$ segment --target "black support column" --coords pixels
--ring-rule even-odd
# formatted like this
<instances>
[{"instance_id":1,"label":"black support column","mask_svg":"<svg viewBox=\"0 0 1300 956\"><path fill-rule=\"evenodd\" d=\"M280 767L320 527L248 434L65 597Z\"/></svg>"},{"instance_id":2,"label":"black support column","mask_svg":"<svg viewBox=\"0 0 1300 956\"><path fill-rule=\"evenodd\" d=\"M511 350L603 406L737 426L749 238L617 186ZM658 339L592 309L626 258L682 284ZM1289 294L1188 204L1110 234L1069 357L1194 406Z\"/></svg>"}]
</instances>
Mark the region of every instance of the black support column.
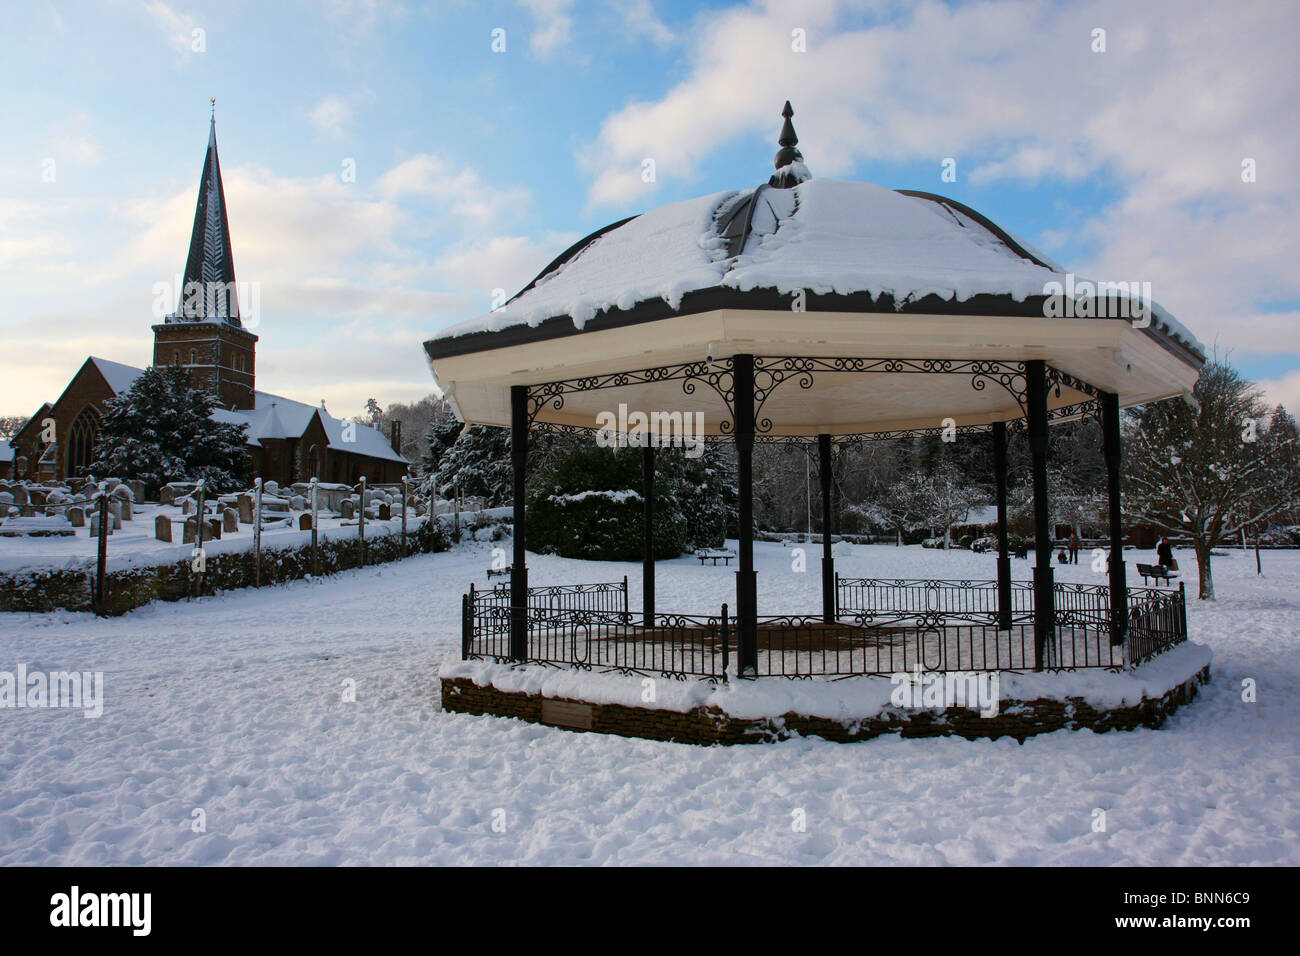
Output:
<instances>
[{"instance_id":1,"label":"black support column","mask_svg":"<svg viewBox=\"0 0 1300 956\"><path fill-rule=\"evenodd\" d=\"M757 599L753 552L753 487L752 454L755 436L754 392L754 364L752 355L737 355L733 357L734 432L737 461L739 540L736 611L738 644L737 671L740 676L757 674Z\"/></svg>"},{"instance_id":2,"label":"black support column","mask_svg":"<svg viewBox=\"0 0 1300 956\"><path fill-rule=\"evenodd\" d=\"M1043 360L1026 361L1026 376L1028 415L1028 432L1032 463L1033 508L1035 530L1034 610L1035 670L1042 670L1046 661L1047 645L1054 628L1054 579L1052 565L1052 532L1048 499L1047 477L1048 427L1046 367Z\"/></svg>"},{"instance_id":3,"label":"black support column","mask_svg":"<svg viewBox=\"0 0 1300 956\"><path fill-rule=\"evenodd\" d=\"M835 575L831 537L832 533L832 458L831 435L821 433L818 437L819 473L822 513L822 588L823 620L827 625L835 622L836 613Z\"/></svg>"},{"instance_id":4,"label":"black support column","mask_svg":"<svg viewBox=\"0 0 1300 956\"><path fill-rule=\"evenodd\" d=\"M1127 596L1126 567L1123 559L1122 540L1123 536L1122 525L1120 472L1121 466L1121 438L1119 398L1117 394L1101 393L1103 452L1107 474L1110 548L1109 573L1112 646L1123 643L1127 627Z\"/></svg>"},{"instance_id":5,"label":"black support column","mask_svg":"<svg viewBox=\"0 0 1300 956\"><path fill-rule=\"evenodd\" d=\"M525 543L525 519L526 471L528 436L528 395L526 386L511 386L511 451L513 474L513 562L511 571L510 624L510 657L523 662L527 657L527 616L528 590Z\"/></svg>"},{"instance_id":6,"label":"black support column","mask_svg":"<svg viewBox=\"0 0 1300 956\"><path fill-rule=\"evenodd\" d=\"M643 514L644 526L643 559L643 623L646 628L654 627L655 596L654 509L655 448L647 442L642 451Z\"/></svg>"},{"instance_id":7,"label":"black support column","mask_svg":"<svg viewBox=\"0 0 1300 956\"><path fill-rule=\"evenodd\" d=\"M999 630L1010 630L1012 626L1011 569L1008 542L1007 493L1008 478L1007 443L1007 431L1006 422L994 422L992 432L996 495L998 548L997 567L998 624Z\"/></svg>"}]
</instances>

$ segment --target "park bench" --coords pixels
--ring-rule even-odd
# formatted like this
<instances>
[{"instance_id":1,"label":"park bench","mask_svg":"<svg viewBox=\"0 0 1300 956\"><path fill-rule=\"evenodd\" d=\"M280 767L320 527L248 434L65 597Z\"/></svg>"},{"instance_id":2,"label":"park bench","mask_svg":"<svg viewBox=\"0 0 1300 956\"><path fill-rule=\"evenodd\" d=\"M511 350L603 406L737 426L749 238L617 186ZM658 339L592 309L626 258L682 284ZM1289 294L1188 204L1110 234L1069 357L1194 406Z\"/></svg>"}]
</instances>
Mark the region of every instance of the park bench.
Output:
<instances>
[{"instance_id":1,"label":"park bench","mask_svg":"<svg viewBox=\"0 0 1300 956\"><path fill-rule=\"evenodd\" d=\"M715 567L717 562L721 558L727 566L735 554L730 549L700 549L695 552L695 555L699 560L702 566L706 560L711 560Z\"/></svg>"},{"instance_id":2,"label":"park bench","mask_svg":"<svg viewBox=\"0 0 1300 956\"><path fill-rule=\"evenodd\" d=\"M1142 576L1144 585L1147 583L1148 578L1154 579L1158 583L1162 581L1168 583L1172 577L1179 575L1177 571L1173 571L1169 568L1160 564L1153 565L1138 563L1136 566L1138 573Z\"/></svg>"}]
</instances>

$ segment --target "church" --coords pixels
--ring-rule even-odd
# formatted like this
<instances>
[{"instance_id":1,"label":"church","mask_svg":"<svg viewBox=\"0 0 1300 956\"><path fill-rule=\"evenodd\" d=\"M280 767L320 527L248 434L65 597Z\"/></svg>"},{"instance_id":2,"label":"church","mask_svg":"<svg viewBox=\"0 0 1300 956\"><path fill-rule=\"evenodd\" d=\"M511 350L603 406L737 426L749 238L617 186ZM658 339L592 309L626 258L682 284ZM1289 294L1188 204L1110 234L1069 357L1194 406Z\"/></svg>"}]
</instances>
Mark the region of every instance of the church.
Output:
<instances>
[{"instance_id":1,"label":"church","mask_svg":"<svg viewBox=\"0 0 1300 956\"><path fill-rule=\"evenodd\" d=\"M245 425L253 475L285 484L317 477L323 481L355 484L363 475L372 483L397 481L407 472L408 462L400 453L400 423L394 422L391 437L371 427L337 419L324 409L256 389L256 335L242 324L213 117L204 162L190 244L176 311L154 326L153 366L172 365L189 369L192 386L209 390L217 399L213 419ZM144 369L92 356L87 358L55 402L42 404L0 455L0 476L36 480L76 477L93 459L105 401L126 392Z\"/></svg>"}]
</instances>

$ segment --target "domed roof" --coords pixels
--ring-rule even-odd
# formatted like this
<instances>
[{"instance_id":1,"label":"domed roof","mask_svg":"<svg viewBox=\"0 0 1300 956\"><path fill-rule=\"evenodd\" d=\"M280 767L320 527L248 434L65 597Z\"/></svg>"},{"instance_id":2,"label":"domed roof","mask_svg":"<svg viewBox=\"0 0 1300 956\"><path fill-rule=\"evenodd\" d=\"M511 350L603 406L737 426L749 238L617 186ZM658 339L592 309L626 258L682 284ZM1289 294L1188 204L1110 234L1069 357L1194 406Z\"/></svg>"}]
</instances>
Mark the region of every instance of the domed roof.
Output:
<instances>
[{"instance_id":1,"label":"domed roof","mask_svg":"<svg viewBox=\"0 0 1300 956\"><path fill-rule=\"evenodd\" d=\"M802 291L807 311L905 311L1042 316L1046 284L1062 280L1064 270L969 207L938 195L889 189L869 183L811 179L786 190L764 185L752 190L724 192L675 203L609 225L572 246L499 310L442 331L431 344L430 354L446 353L450 340L519 327L539 327L554 320L581 331L597 316L640 320L719 308L790 309L792 296ZM1186 346L1204 354L1192 334L1157 308L1155 319Z\"/></svg>"},{"instance_id":2,"label":"domed roof","mask_svg":"<svg viewBox=\"0 0 1300 956\"><path fill-rule=\"evenodd\" d=\"M541 423L584 426L614 397L636 407L669 408L681 384L662 377L673 365L742 354L854 361L879 358L1018 361L1042 359L1131 405L1187 392L1205 358L1193 334L1128 283L1082 295L1083 283L1001 227L962 203L935 194L812 177L798 151L787 104L775 174L756 189L730 190L674 203L608 225L570 247L500 309L444 330L424 345L436 379L466 421L509 424L513 387L565 380L587 380L597 392L615 388L619 395L573 395L533 412ZM787 434L850 433L909 427L961 407L973 423L1008 420L1022 413L1008 398L981 391L978 402L928 381L921 390L902 373L858 384L843 376L768 403ZM1121 312L1072 307L1124 299ZM705 410L719 428L728 414L722 406ZM1055 399L1067 406L1087 398L1081 391ZM630 369L659 370L641 378L624 375Z\"/></svg>"}]
</instances>

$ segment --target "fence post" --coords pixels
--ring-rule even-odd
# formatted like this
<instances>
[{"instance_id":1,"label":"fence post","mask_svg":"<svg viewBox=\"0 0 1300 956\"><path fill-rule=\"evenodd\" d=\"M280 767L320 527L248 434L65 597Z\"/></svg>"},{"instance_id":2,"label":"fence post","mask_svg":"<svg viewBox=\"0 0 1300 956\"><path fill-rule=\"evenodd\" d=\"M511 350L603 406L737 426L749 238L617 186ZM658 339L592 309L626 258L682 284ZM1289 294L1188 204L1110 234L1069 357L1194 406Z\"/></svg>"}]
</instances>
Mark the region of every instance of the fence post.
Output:
<instances>
[{"instance_id":1,"label":"fence post","mask_svg":"<svg viewBox=\"0 0 1300 956\"><path fill-rule=\"evenodd\" d=\"M622 581L622 587L623 621L625 626L630 623L628 585L628 578L625 574ZM647 620L645 623L649 626L653 625L653 620Z\"/></svg>"},{"instance_id":2,"label":"fence post","mask_svg":"<svg viewBox=\"0 0 1300 956\"><path fill-rule=\"evenodd\" d=\"M254 526L255 578L255 587L260 587L262 514L263 504L262 500L263 482L262 477L254 479L255 503Z\"/></svg>"},{"instance_id":3,"label":"fence post","mask_svg":"<svg viewBox=\"0 0 1300 956\"><path fill-rule=\"evenodd\" d=\"M462 660L468 660L472 626L472 602L471 598L473 587L471 583L471 593L462 595Z\"/></svg>"},{"instance_id":4,"label":"fence post","mask_svg":"<svg viewBox=\"0 0 1300 956\"><path fill-rule=\"evenodd\" d=\"M1179 585L1179 614L1180 636L1185 639L1188 634L1186 615L1185 583L1180 580Z\"/></svg>"},{"instance_id":5,"label":"fence post","mask_svg":"<svg viewBox=\"0 0 1300 956\"><path fill-rule=\"evenodd\" d=\"M453 542L459 543L460 537L460 503L459 488L453 485L454 534L453 532Z\"/></svg>"},{"instance_id":6,"label":"fence post","mask_svg":"<svg viewBox=\"0 0 1300 956\"><path fill-rule=\"evenodd\" d=\"M401 481L402 494L401 495L401 506L402 510L401 521L401 553L403 558L407 556L407 476L403 475Z\"/></svg>"},{"instance_id":7,"label":"fence post","mask_svg":"<svg viewBox=\"0 0 1300 956\"><path fill-rule=\"evenodd\" d=\"M95 600L96 613L101 615L105 613L107 543L108 535L108 496L101 487L98 500L97 553L97 570Z\"/></svg>"},{"instance_id":8,"label":"fence post","mask_svg":"<svg viewBox=\"0 0 1300 956\"><path fill-rule=\"evenodd\" d=\"M310 480L312 516L311 525L312 572L314 576L320 576L320 567L318 545L318 478L314 476Z\"/></svg>"},{"instance_id":9,"label":"fence post","mask_svg":"<svg viewBox=\"0 0 1300 956\"><path fill-rule=\"evenodd\" d=\"M198 558L197 577L195 581L195 596L201 596L203 592L203 584L205 572L205 553L203 545L206 519L206 489L204 480L200 479L196 489L197 499L195 552L193 556Z\"/></svg>"},{"instance_id":10,"label":"fence post","mask_svg":"<svg viewBox=\"0 0 1300 956\"><path fill-rule=\"evenodd\" d=\"M359 529L359 548L360 566L365 567L365 539L364 535L365 527L366 489L366 476L360 477L360 505L358 511L359 521L358 525Z\"/></svg>"},{"instance_id":11,"label":"fence post","mask_svg":"<svg viewBox=\"0 0 1300 956\"><path fill-rule=\"evenodd\" d=\"M728 605L724 602L721 607L722 666L722 678L724 682L728 680L727 675L729 664L729 640L730 642L728 615Z\"/></svg>"}]
</instances>

